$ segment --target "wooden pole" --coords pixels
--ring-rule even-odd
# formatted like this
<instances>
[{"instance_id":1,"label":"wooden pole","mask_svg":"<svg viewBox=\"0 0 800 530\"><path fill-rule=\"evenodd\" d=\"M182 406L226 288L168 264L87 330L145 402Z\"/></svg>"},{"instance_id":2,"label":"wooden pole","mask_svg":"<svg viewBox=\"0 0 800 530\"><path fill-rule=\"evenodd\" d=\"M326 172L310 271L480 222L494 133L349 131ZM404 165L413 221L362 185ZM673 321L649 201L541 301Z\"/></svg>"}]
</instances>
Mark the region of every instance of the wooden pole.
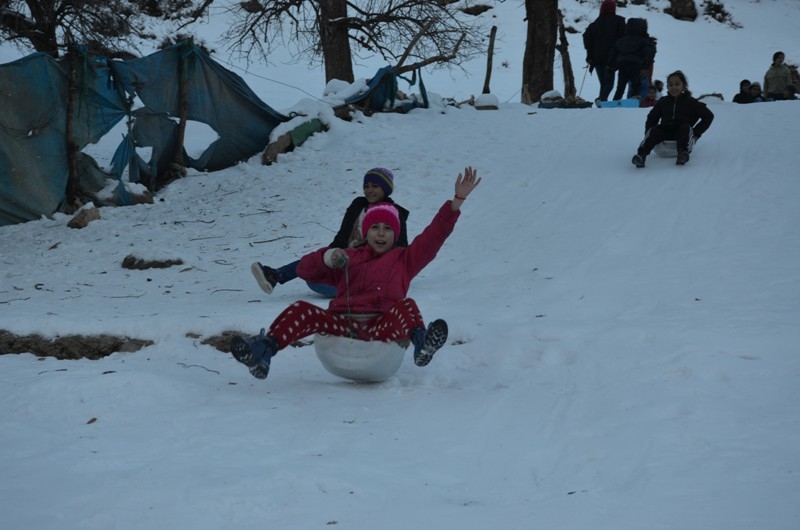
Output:
<instances>
[{"instance_id":1,"label":"wooden pole","mask_svg":"<svg viewBox=\"0 0 800 530\"><path fill-rule=\"evenodd\" d=\"M490 94L490 83L493 61L493 49L497 31L497 27L493 26L491 29L489 45L487 56L487 67L484 85L482 94Z\"/></svg>"},{"instance_id":2,"label":"wooden pole","mask_svg":"<svg viewBox=\"0 0 800 530\"><path fill-rule=\"evenodd\" d=\"M184 55L178 62L179 95L179 110L176 145L172 163L163 181L158 184L158 187L165 185L171 181L185 176L186 172L183 155L184 150L185 134L188 111L187 82L188 84L187 59ZM193 41L191 38L186 44L187 47L193 47Z\"/></svg>"},{"instance_id":3,"label":"wooden pole","mask_svg":"<svg viewBox=\"0 0 800 530\"><path fill-rule=\"evenodd\" d=\"M79 185L79 178L77 164L77 154L80 149L74 137L73 124L75 120L75 115L76 101L79 96L79 84L77 78L79 74L76 64L78 60L78 52L71 44L68 48L68 92L66 114L66 140L68 168L68 176L66 188L66 196L68 209L78 208L77 200Z\"/></svg>"},{"instance_id":4,"label":"wooden pole","mask_svg":"<svg viewBox=\"0 0 800 530\"><path fill-rule=\"evenodd\" d=\"M564 77L565 92L564 96L566 100L574 101L576 94L575 81L568 49L568 44L565 30L563 22L563 15L560 9L558 12L558 26L560 43L556 47L560 52L562 59L562 69Z\"/></svg>"}]
</instances>

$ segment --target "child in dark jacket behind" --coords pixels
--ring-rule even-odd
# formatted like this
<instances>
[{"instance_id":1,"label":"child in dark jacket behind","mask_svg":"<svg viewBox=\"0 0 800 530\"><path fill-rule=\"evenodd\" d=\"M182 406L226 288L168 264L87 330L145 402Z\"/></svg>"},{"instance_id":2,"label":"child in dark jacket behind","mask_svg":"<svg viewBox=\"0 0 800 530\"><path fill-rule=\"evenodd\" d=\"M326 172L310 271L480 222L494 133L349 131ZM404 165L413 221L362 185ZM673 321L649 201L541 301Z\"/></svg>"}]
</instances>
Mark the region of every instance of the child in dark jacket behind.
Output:
<instances>
[{"instance_id":1,"label":"child in dark jacket behind","mask_svg":"<svg viewBox=\"0 0 800 530\"><path fill-rule=\"evenodd\" d=\"M694 144L709 127L714 118L713 114L706 105L691 96L685 75L680 71L670 73L667 79L667 95L659 99L647 116L645 127L645 136L632 160L633 164L640 168L644 167L646 157L657 144L665 140L676 140L678 153L676 161L676 165L684 165L688 160Z\"/></svg>"}]
</instances>

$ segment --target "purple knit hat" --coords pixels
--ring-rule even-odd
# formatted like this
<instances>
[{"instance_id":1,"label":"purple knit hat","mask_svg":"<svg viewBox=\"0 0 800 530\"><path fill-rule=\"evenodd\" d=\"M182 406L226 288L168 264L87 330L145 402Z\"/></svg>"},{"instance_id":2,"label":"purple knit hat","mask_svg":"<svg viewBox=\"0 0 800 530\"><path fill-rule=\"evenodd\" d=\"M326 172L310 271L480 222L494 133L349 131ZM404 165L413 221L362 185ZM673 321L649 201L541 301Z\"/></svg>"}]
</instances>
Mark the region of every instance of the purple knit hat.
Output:
<instances>
[{"instance_id":1,"label":"purple knit hat","mask_svg":"<svg viewBox=\"0 0 800 530\"><path fill-rule=\"evenodd\" d=\"M615 14L616 8L616 0L603 0L600 7L600 14Z\"/></svg>"},{"instance_id":2,"label":"purple knit hat","mask_svg":"<svg viewBox=\"0 0 800 530\"><path fill-rule=\"evenodd\" d=\"M398 211L395 207L388 203L379 203L368 208L362 222L362 233L365 237L371 226L378 223L385 223L393 230L396 241L400 234L400 223Z\"/></svg>"},{"instance_id":3,"label":"purple knit hat","mask_svg":"<svg viewBox=\"0 0 800 530\"><path fill-rule=\"evenodd\" d=\"M387 168L376 167L369 170L364 177L364 185L371 183L375 184L381 187L386 197L388 197L393 192L393 173Z\"/></svg>"}]
</instances>

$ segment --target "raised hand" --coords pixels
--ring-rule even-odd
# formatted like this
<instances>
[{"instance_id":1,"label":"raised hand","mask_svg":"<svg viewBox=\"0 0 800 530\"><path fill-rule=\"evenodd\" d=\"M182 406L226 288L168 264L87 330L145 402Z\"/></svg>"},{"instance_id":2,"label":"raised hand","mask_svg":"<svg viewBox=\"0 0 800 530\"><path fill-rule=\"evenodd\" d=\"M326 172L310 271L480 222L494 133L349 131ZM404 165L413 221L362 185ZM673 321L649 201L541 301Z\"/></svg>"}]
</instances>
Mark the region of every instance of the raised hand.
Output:
<instances>
[{"instance_id":1,"label":"raised hand","mask_svg":"<svg viewBox=\"0 0 800 530\"><path fill-rule=\"evenodd\" d=\"M464 171L463 175L459 172L455 184L455 196L451 204L454 211L459 209L463 202L475 188L479 185L481 178L477 176L477 170L468 165Z\"/></svg>"}]
</instances>

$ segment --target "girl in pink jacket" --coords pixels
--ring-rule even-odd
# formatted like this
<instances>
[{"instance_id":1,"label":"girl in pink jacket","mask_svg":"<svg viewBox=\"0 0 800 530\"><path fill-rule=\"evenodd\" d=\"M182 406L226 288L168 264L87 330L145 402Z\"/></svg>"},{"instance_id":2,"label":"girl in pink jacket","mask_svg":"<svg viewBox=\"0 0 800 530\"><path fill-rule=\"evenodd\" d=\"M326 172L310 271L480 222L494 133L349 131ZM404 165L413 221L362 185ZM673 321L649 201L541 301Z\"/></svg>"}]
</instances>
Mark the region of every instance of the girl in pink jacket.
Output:
<instances>
[{"instance_id":1,"label":"girl in pink jacket","mask_svg":"<svg viewBox=\"0 0 800 530\"><path fill-rule=\"evenodd\" d=\"M298 275L306 281L337 285L337 294L326 309L304 301L297 301L282 312L267 330L262 329L260 335L252 337L234 337L231 342L231 351L236 360L247 366L254 377L264 380L268 375L271 358L281 349L306 336L317 333L388 342L410 340L414 347L414 361L417 366L426 366L437 350L446 342L448 330L445 320L435 320L426 329L415 301L407 296L411 280L433 259L453 229L460 214L460 207L481 180L471 166L456 178L454 199L445 202L427 228L405 248L393 246L401 229L397 209L388 204L380 204L367 209L362 225L367 244L356 249L324 248L302 257L297 269Z\"/></svg>"}]
</instances>

